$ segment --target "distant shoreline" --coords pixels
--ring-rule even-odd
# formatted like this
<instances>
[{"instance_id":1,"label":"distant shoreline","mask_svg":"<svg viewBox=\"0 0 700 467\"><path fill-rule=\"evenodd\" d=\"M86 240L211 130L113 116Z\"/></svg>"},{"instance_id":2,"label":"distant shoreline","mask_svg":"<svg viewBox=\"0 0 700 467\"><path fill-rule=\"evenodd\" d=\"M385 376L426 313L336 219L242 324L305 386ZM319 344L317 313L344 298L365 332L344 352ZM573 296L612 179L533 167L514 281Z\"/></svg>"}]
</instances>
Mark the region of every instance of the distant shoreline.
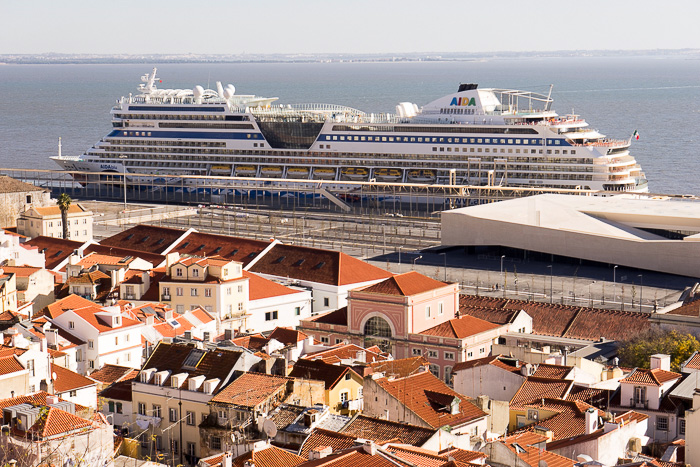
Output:
<instances>
[{"instance_id":1,"label":"distant shoreline","mask_svg":"<svg viewBox=\"0 0 700 467\"><path fill-rule=\"evenodd\" d=\"M229 63L365 63L466 61L543 58L628 58L649 56L694 59L700 59L700 49L660 49L656 50L592 50L511 52L505 51L489 53L447 52L384 54L238 54L226 55L204 54L60 54L56 53L36 54L0 54L0 65L27 64L137 64L190 63L194 64Z\"/></svg>"}]
</instances>

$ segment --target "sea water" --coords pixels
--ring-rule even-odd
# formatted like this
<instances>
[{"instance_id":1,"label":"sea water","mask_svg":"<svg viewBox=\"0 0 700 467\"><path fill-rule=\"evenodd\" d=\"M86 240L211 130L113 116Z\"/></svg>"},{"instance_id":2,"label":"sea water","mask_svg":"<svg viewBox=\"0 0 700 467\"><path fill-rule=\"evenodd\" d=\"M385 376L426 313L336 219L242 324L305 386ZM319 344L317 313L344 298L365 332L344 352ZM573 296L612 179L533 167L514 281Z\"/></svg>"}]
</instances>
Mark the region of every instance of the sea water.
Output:
<instances>
[{"instance_id":1,"label":"sea water","mask_svg":"<svg viewBox=\"0 0 700 467\"><path fill-rule=\"evenodd\" d=\"M646 173L652 193L700 194L700 185L695 181L700 169L698 154L700 129L700 61L676 56L651 56L647 57L611 58L590 57L552 58L488 59L472 61L285 63L158 64L158 87L190 89L197 84L214 89L216 81L234 84L237 93L279 98L279 103L326 103L346 105L367 112L394 112L396 103L410 101L420 106L456 90L459 83L478 83L480 87L521 89L546 94L553 83L554 109L561 115L574 112L587 120L591 127L612 138L627 139L637 129L641 138L632 144L631 151ZM0 168L58 168L48 157L56 154L58 137L62 137L64 155L80 155L112 130L109 110L117 99L130 93L136 94L141 75L150 72L154 65L145 63L109 65L0 65Z\"/></svg>"}]
</instances>

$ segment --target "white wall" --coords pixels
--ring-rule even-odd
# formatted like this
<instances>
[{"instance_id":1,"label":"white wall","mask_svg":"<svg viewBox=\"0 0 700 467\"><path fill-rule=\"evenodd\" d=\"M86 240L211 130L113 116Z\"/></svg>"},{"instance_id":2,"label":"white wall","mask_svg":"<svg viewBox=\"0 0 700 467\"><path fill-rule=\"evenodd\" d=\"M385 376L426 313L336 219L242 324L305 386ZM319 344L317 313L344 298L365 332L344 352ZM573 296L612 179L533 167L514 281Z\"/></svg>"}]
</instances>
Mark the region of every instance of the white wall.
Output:
<instances>
[{"instance_id":1,"label":"white wall","mask_svg":"<svg viewBox=\"0 0 700 467\"><path fill-rule=\"evenodd\" d=\"M270 331L278 327L290 327L294 329L300 324L300 320L309 318L311 315L311 291L299 291L299 293L266 298L252 301L248 303L248 311L251 315L247 320L247 325L251 332L263 332ZM277 311L277 320L266 321L266 312ZM300 315L296 315L295 310L296 306L300 308Z\"/></svg>"},{"instance_id":2,"label":"white wall","mask_svg":"<svg viewBox=\"0 0 700 467\"><path fill-rule=\"evenodd\" d=\"M507 401L509 402L520 387L525 378L522 375L509 372L489 364L468 369L464 369L453 373L454 377L454 389L455 391L468 397L475 398L481 395L485 395L494 400Z\"/></svg>"}]
</instances>

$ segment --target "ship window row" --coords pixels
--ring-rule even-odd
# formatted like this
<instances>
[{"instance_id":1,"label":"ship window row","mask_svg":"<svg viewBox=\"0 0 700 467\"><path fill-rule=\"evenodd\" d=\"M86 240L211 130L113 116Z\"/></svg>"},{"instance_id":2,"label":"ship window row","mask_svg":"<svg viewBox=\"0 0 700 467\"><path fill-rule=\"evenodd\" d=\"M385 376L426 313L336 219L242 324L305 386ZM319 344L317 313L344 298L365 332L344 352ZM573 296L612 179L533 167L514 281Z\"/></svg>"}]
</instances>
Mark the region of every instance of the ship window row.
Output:
<instances>
[{"instance_id":1,"label":"ship window row","mask_svg":"<svg viewBox=\"0 0 700 467\"><path fill-rule=\"evenodd\" d=\"M498 153L500 149L500 154L520 154L521 150L517 148L516 149L510 148L506 149L504 148L483 148L484 153L490 153L488 152ZM554 155L563 154L568 154L568 150L554 150L533 149L529 150L531 154L549 154L547 155L556 154ZM460 148L458 147L453 148L451 147L432 147L433 152L439 151L440 152L459 152ZM482 153L482 148L462 148L462 152L475 152ZM527 154L529 149L522 149L523 153ZM571 150L571 154L575 154L577 150Z\"/></svg>"},{"instance_id":2,"label":"ship window row","mask_svg":"<svg viewBox=\"0 0 700 467\"><path fill-rule=\"evenodd\" d=\"M222 123L214 122L210 123L202 122L195 122L191 123L187 122L159 122L159 128L206 128L229 129L247 129L254 130L254 125L247 123Z\"/></svg>"},{"instance_id":3,"label":"ship window row","mask_svg":"<svg viewBox=\"0 0 700 467\"><path fill-rule=\"evenodd\" d=\"M108 138L106 140L111 143L133 146L176 146L199 147L225 147L227 143L223 142L193 141L183 141L161 140L136 140L130 139Z\"/></svg>"},{"instance_id":4,"label":"ship window row","mask_svg":"<svg viewBox=\"0 0 700 467\"><path fill-rule=\"evenodd\" d=\"M362 136L340 135L324 135L325 141L381 142L425 143L443 143L466 144L490 144L513 145L538 145L548 144L561 145L561 140L557 139L547 139L545 140L537 138L530 139L508 138L463 138L441 137L420 137L398 136Z\"/></svg>"},{"instance_id":5,"label":"ship window row","mask_svg":"<svg viewBox=\"0 0 700 467\"><path fill-rule=\"evenodd\" d=\"M395 126L383 125L361 125L334 125L331 131L338 132L342 131L353 132L377 132L375 131L402 133L459 133L482 134L539 134L536 130L532 128L494 127L481 127L452 125L448 126L407 126L399 125Z\"/></svg>"},{"instance_id":6,"label":"ship window row","mask_svg":"<svg viewBox=\"0 0 700 467\"><path fill-rule=\"evenodd\" d=\"M200 115L172 114L164 114L160 115L152 114L125 114L119 113L114 115L114 118L147 120L225 120L225 115Z\"/></svg>"}]
</instances>

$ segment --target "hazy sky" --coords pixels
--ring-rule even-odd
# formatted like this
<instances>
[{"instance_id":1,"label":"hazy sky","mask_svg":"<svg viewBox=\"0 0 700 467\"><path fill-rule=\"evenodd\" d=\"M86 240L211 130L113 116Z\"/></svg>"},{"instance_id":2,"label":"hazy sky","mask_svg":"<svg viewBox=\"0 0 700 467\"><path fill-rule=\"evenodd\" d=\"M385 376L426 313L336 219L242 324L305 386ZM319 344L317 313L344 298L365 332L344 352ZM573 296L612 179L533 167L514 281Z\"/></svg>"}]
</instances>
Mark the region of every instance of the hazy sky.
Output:
<instances>
[{"instance_id":1,"label":"hazy sky","mask_svg":"<svg viewBox=\"0 0 700 467\"><path fill-rule=\"evenodd\" d=\"M444 51L449 52L525 51L534 50L700 48L700 35L697 24L700 13L700 1L624 0L545 1L509 0L474 1L406 0L350 0L341 2L330 0L212 0L204 1L186 0L107 1L91 0L0 0L0 54L57 52L64 53L172 53L202 53L221 54L258 53L387 53Z\"/></svg>"}]
</instances>

